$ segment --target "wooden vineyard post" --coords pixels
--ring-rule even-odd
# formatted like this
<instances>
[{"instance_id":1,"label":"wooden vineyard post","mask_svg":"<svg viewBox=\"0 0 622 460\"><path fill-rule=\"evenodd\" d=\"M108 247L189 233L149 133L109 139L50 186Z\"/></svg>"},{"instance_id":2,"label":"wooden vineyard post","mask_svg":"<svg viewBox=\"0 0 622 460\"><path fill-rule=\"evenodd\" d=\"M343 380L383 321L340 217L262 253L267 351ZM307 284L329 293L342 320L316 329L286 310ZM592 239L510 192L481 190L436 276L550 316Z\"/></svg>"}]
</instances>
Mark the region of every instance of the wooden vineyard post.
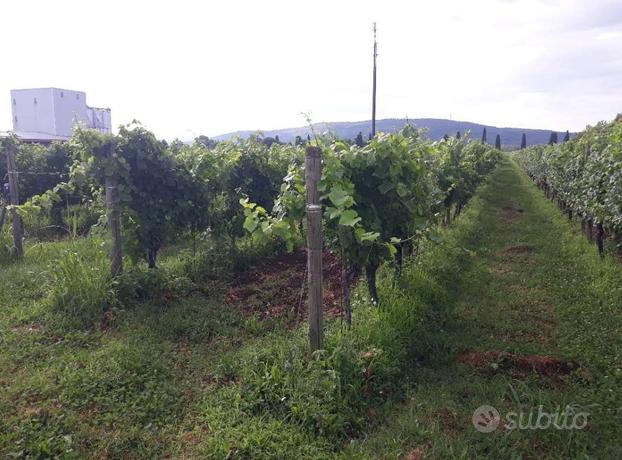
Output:
<instances>
[{"instance_id":1,"label":"wooden vineyard post","mask_svg":"<svg viewBox=\"0 0 622 460\"><path fill-rule=\"evenodd\" d=\"M113 246L111 256L111 272L113 277L121 273L123 269L121 236L120 217L118 205L119 205L118 184L118 179L116 172L111 175L106 174L105 181L105 190L106 204L108 216L108 223L111 229L113 242ZM113 155L114 153L114 144L111 140L108 147L107 158L110 162L114 161Z\"/></svg>"},{"instance_id":2,"label":"wooden vineyard post","mask_svg":"<svg viewBox=\"0 0 622 460\"><path fill-rule=\"evenodd\" d=\"M600 221L596 226L597 227L596 238L596 242L599 256L602 257L604 256L604 229L603 225Z\"/></svg>"},{"instance_id":3,"label":"wooden vineyard post","mask_svg":"<svg viewBox=\"0 0 622 460\"><path fill-rule=\"evenodd\" d=\"M9 205L19 205L19 198L18 181L15 155L16 155L14 142L10 139L6 141L7 168L9 183ZM23 229L21 217L18 213L16 209L12 209L11 213L15 252L15 256L19 259L21 259L23 255Z\"/></svg>"},{"instance_id":4,"label":"wooden vineyard post","mask_svg":"<svg viewBox=\"0 0 622 460\"><path fill-rule=\"evenodd\" d=\"M322 268L322 214L318 186L321 174L322 151L317 147L306 147L305 166L306 209L308 229L307 234L307 256L309 291L308 301L309 307L309 335L311 352L321 349L323 342L323 321L322 288L323 281Z\"/></svg>"},{"instance_id":5,"label":"wooden vineyard post","mask_svg":"<svg viewBox=\"0 0 622 460\"><path fill-rule=\"evenodd\" d=\"M593 221L591 218L587 220L586 227L586 234L589 242L592 242L593 240Z\"/></svg>"}]
</instances>

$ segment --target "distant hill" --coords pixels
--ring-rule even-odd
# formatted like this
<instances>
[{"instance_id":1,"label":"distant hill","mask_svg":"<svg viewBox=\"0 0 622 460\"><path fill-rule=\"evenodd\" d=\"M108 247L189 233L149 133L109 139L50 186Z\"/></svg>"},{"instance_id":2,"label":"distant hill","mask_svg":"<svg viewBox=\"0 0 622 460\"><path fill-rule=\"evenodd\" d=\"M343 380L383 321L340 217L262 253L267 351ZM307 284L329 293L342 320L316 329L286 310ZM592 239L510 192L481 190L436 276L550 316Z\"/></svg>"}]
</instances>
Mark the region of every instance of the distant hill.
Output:
<instances>
[{"instance_id":1,"label":"distant hill","mask_svg":"<svg viewBox=\"0 0 622 460\"><path fill-rule=\"evenodd\" d=\"M384 119L376 121L376 131L393 132L403 128L407 122L417 127L428 129L429 137L433 140L439 140L446 134L452 136L458 131L463 134L470 129L472 139L481 139L484 127L486 129L488 142L494 144L496 135L500 134L503 146L509 147L514 146L520 146L522 134L525 133L528 145L539 144L545 144L549 141L551 130L512 128L503 128L475 123L442 119L420 118L422 119ZM320 123L314 124L315 131L319 133L330 131L340 138L354 139L360 131L366 140L371 130L371 121L360 121L358 122L342 122ZM237 136L245 138L258 132L262 133L264 137L274 137L278 135L281 142L292 142L297 135L305 138L311 132L308 126L302 127L260 131L256 130L239 131L215 136L215 140L226 140ZM558 132L559 139L563 138L563 133Z\"/></svg>"}]
</instances>

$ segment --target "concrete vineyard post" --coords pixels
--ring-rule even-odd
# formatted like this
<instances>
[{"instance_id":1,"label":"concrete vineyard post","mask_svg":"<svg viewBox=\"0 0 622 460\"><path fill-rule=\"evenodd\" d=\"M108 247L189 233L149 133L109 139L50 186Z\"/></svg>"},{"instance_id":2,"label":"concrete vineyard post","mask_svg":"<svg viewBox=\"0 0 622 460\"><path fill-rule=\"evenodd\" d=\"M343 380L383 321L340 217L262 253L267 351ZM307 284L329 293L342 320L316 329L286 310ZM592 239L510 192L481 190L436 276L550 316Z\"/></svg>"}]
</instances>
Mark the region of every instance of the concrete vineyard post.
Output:
<instances>
[{"instance_id":1,"label":"concrete vineyard post","mask_svg":"<svg viewBox=\"0 0 622 460\"><path fill-rule=\"evenodd\" d=\"M322 268L322 214L318 187L321 175L322 161L322 150L317 147L306 147L305 164L306 209L308 229L307 234L307 254L309 293L308 299L309 307L309 336L311 353L322 348L324 331L323 323L322 288L323 281Z\"/></svg>"}]
</instances>

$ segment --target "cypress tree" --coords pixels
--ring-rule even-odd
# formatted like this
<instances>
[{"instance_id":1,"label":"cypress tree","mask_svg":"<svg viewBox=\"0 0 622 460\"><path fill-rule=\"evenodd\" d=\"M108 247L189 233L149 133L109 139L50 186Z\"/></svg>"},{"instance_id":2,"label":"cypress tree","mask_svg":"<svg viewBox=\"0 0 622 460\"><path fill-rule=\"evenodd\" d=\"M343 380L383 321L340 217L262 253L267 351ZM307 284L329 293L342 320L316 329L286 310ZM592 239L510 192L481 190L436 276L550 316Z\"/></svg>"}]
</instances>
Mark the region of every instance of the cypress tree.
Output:
<instances>
[{"instance_id":1,"label":"cypress tree","mask_svg":"<svg viewBox=\"0 0 622 460\"><path fill-rule=\"evenodd\" d=\"M495 141L495 147L497 150L501 150L501 139L500 134L497 134Z\"/></svg>"},{"instance_id":2,"label":"cypress tree","mask_svg":"<svg viewBox=\"0 0 622 460\"><path fill-rule=\"evenodd\" d=\"M548 144L551 145L556 144L558 141L558 137L556 132L551 132L550 138Z\"/></svg>"},{"instance_id":3,"label":"cypress tree","mask_svg":"<svg viewBox=\"0 0 622 460\"><path fill-rule=\"evenodd\" d=\"M482 138L482 143L486 144L487 142L487 132L485 127L484 126Z\"/></svg>"},{"instance_id":4,"label":"cypress tree","mask_svg":"<svg viewBox=\"0 0 622 460\"><path fill-rule=\"evenodd\" d=\"M570 140L570 135L568 130L567 130L563 139L563 142L566 142Z\"/></svg>"},{"instance_id":5,"label":"cypress tree","mask_svg":"<svg viewBox=\"0 0 622 460\"><path fill-rule=\"evenodd\" d=\"M524 132L522 135L521 145L521 149L525 149L527 146L526 136Z\"/></svg>"},{"instance_id":6,"label":"cypress tree","mask_svg":"<svg viewBox=\"0 0 622 460\"><path fill-rule=\"evenodd\" d=\"M364 146L364 142L362 132L359 132L356 137L354 142L357 146L362 147Z\"/></svg>"}]
</instances>

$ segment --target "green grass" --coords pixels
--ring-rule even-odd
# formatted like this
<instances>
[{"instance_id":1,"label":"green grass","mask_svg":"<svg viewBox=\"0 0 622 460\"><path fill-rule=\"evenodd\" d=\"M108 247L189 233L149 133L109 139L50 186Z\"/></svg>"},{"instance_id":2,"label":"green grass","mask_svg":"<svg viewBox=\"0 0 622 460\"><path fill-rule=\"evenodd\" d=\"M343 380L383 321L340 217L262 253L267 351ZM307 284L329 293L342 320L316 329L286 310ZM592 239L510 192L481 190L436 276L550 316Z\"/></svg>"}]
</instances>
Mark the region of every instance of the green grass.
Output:
<instances>
[{"instance_id":1,"label":"green grass","mask_svg":"<svg viewBox=\"0 0 622 460\"><path fill-rule=\"evenodd\" d=\"M568 222L551 203L547 202L514 163L506 159L494 173L489 183L470 206L470 215L476 215L478 231L464 241L472 262L460 275L456 289L460 292L445 329L437 331L448 348L415 372L414 381L403 404L390 416L382 429L354 442L341 454L346 458L394 458L410 454L415 458L586 458L620 458L622 433L622 312L619 305L622 299L621 266L613 260L599 261L595 247L586 242L580 233L578 224ZM554 413L558 406L575 405L590 413L588 426L583 430L499 430L488 434L476 432L471 422L472 411L484 404L493 405L503 415L510 411L528 413L542 405L545 412ZM556 378L534 375L517 377L493 367L478 371L458 363L458 356L468 350L497 350L523 354L539 354L577 360L582 367L577 372ZM469 222L460 222L459 227L469 226Z\"/></svg>"},{"instance_id":2,"label":"green grass","mask_svg":"<svg viewBox=\"0 0 622 460\"><path fill-rule=\"evenodd\" d=\"M23 262L4 265L0 271L0 414L0 456L23 458L296 458L615 458L620 456L622 360L621 266L612 260L599 261L596 252L527 179L514 163L505 158L453 227L442 232L442 244L429 244L396 281L387 266L380 281L381 308L370 307L363 288L354 291L354 330L344 331L339 320L328 321L326 351L309 357L305 327L248 317L224 301L222 282L200 276L205 270L193 263L186 277L187 259L170 248L163 253L159 274L136 272L121 280L124 295L109 299L106 276L96 276L102 242L83 239L29 246ZM582 431L518 430L479 434L470 423L473 410L484 403L495 406L501 413L578 404L590 413L588 428ZM578 361L582 367L576 372L554 378L535 375L516 376L493 365L479 371L458 363L460 353L492 350L557 356ZM223 258L210 252L207 261ZM90 276L75 277L87 269Z\"/></svg>"}]
</instances>

